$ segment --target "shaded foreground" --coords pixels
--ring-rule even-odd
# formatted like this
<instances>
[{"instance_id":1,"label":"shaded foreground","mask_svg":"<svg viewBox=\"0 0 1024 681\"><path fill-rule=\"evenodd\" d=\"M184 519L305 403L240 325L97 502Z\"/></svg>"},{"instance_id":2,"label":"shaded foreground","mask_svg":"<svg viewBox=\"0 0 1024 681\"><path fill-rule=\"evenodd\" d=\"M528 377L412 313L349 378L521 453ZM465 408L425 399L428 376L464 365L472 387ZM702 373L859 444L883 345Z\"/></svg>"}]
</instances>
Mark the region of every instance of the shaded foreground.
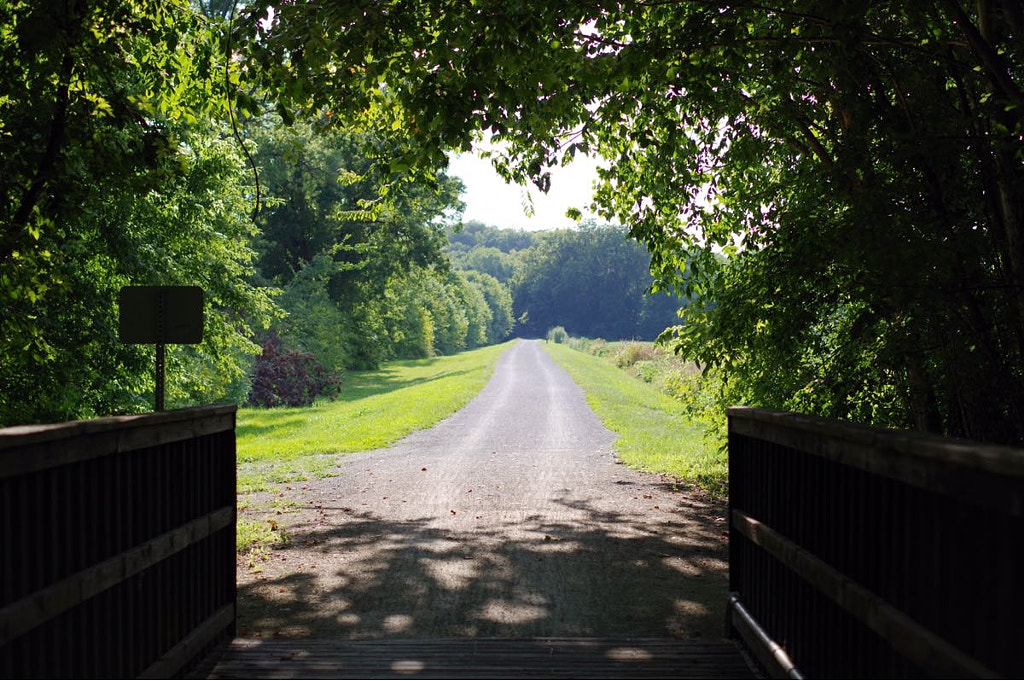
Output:
<instances>
[{"instance_id":1,"label":"shaded foreground","mask_svg":"<svg viewBox=\"0 0 1024 681\"><path fill-rule=\"evenodd\" d=\"M339 477L312 482L297 489L256 498L289 532L289 545L273 552L256 575L241 561L239 567L239 635L247 638L366 639L420 639L578 637L639 637L719 641L723 630L727 570L724 508L659 477L630 471L616 461L611 449L614 438L588 408L580 390L544 353L539 342L520 342L500 360L491 382L465 409L430 430L417 433L389 449L344 458ZM274 516L270 502L296 504L294 512Z\"/></svg>"}]
</instances>

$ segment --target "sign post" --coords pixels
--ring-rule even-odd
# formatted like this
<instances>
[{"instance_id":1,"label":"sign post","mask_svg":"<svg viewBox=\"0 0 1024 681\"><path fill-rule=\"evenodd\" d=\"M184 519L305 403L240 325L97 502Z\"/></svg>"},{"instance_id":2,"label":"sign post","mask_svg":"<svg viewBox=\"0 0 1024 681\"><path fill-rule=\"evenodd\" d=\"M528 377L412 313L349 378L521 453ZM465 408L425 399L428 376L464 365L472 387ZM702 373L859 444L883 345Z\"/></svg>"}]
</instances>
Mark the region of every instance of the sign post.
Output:
<instances>
[{"instance_id":1,"label":"sign post","mask_svg":"<svg viewBox=\"0 0 1024 681\"><path fill-rule=\"evenodd\" d=\"M202 342L204 293L202 288L194 286L127 286L121 288L119 299L120 306L119 335L121 342L132 344L154 344L156 352L155 381L155 411L164 411L165 359L165 344L197 344Z\"/></svg>"}]
</instances>

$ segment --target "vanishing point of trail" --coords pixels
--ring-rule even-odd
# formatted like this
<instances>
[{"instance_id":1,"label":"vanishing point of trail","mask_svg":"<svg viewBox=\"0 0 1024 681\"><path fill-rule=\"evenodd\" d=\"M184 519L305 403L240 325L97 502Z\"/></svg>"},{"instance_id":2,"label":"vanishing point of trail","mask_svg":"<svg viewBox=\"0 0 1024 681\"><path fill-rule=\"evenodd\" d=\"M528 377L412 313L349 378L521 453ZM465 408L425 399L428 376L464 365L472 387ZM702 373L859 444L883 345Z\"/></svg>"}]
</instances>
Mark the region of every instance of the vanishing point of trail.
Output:
<instances>
[{"instance_id":1,"label":"vanishing point of trail","mask_svg":"<svg viewBox=\"0 0 1024 681\"><path fill-rule=\"evenodd\" d=\"M727 569L724 510L658 476L635 472L618 463L612 447L615 438L590 410L579 387L544 353L542 341L519 341L499 360L492 380L469 405L433 428L413 434L390 448L342 457L339 476L295 485L283 495L298 504L297 512L286 515L289 545L272 553L259 575L239 566L239 634L246 637L355 639L378 638L548 637L615 636L715 639L722 637Z\"/></svg>"}]
</instances>

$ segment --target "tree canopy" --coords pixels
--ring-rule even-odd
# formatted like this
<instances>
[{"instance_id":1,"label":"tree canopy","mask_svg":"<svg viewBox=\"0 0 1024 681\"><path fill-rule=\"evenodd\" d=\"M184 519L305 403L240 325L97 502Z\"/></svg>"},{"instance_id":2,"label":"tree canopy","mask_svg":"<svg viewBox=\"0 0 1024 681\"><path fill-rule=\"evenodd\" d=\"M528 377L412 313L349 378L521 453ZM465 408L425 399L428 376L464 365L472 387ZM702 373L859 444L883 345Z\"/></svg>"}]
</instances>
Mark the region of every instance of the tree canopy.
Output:
<instances>
[{"instance_id":1,"label":"tree canopy","mask_svg":"<svg viewBox=\"0 0 1024 681\"><path fill-rule=\"evenodd\" d=\"M714 3L683 0L660 2L511 3L500 0L409 2L295 3L264 0L249 5L237 27L250 81L270 90L284 111L327 111L336 122L380 130L379 164L395 173L425 167L428 178L449 148L466 149L477 131L489 131L504 150L495 162L510 177L548 187L547 169L580 153L599 153L611 162L596 193L597 207L650 249L659 283L678 286L696 299L674 337L679 350L730 378L728 399L1008 442L1024 442L1024 9L1013 0L848 3L840 0Z\"/></svg>"},{"instance_id":2,"label":"tree canopy","mask_svg":"<svg viewBox=\"0 0 1024 681\"><path fill-rule=\"evenodd\" d=\"M290 403L336 385L341 372L399 355L422 356L494 341L511 312L510 302L488 293L489 280L471 281L450 271L442 249L447 223L438 219L457 206L458 185L437 172L427 181L393 182L388 168L382 177L374 149L390 140L371 131L332 131L326 111L290 120L289 128L241 78L228 30L233 3L132 0L74 0L63 2L0 1L0 270L0 426L149 410L153 388L153 348L118 342L118 290L125 285L200 285L207 293L203 344L168 348L168 404L173 407L222 400L245 401L250 392L255 354L277 365L260 367L262 404ZM306 375L309 385L290 386L279 396L272 377Z\"/></svg>"},{"instance_id":3,"label":"tree canopy","mask_svg":"<svg viewBox=\"0 0 1024 681\"><path fill-rule=\"evenodd\" d=\"M140 2L0 2L0 225L0 424L66 419L146 409L152 362L144 348L117 342L117 290L125 284L198 284L205 288L209 305L203 346L176 349L168 355L168 370L179 379L169 386L168 402L207 401L224 397L244 371L241 358L255 349L248 337L249 325L267 319L272 306L266 292L249 281L255 259L245 178L237 148L210 130L221 109L216 69L217 36L186 2Z\"/></svg>"},{"instance_id":4,"label":"tree canopy","mask_svg":"<svg viewBox=\"0 0 1024 681\"><path fill-rule=\"evenodd\" d=\"M505 305L489 280L451 272L440 255L444 228L434 219L452 206L446 151L468 148L476 135L491 133L497 167L508 177L548 189L550 168L585 152L607 158L594 201L599 212L648 248L656 287L675 289L694 301L668 339L682 353L725 378L723 399L1006 442L1024 443L1024 7L1016 0L734 2L589 0L579 3L531 3L500 0L355 0L351 2L255 0L235 14L225 1L77 0L44 3L0 1L0 421L63 418L138 409L147 382L144 351L115 343L114 297L123 283L201 283L211 292L209 343L173 354L182 399L209 399L216 391L242 391L255 331L278 315L273 288L297 311L329 305L374 347L388 351L342 362L371 363L390 352L443 352L479 342L502 329L491 304ZM258 167L279 190L252 221L259 191L246 165ZM319 186L288 162L299 158L310 167L347 171ZM508 277L507 261L479 250L479 266ZM314 141L311 128L339 136ZM266 130L278 118L291 130Z\"/></svg>"}]
</instances>

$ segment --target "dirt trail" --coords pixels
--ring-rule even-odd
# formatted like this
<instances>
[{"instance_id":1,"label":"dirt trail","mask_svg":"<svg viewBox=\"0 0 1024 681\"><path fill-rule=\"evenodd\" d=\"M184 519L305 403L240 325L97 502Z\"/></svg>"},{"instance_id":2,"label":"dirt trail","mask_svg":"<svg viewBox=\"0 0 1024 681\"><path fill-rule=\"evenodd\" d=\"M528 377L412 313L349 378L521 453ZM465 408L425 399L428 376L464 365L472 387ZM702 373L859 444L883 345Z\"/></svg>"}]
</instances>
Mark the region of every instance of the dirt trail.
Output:
<instances>
[{"instance_id":1,"label":"dirt trail","mask_svg":"<svg viewBox=\"0 0 1024 681\"><path fill-rule=\"evenodd\" d=\"M590 410L579 387L544 352L540 341L521 341L501 357L491 381L466 408L431 429L416 433L391 448L343 457L339 476L299 484L285 494L299 504L298 511L277 517L289 528L290 545L273 552L258 575L239 563L239 634L250 637L361 638L596 636L664 636L717 639L722 633L727 583L724 508L657 476L637 473L618 463L612 449L614 437Z\"/></svg>"}]
</instances>

